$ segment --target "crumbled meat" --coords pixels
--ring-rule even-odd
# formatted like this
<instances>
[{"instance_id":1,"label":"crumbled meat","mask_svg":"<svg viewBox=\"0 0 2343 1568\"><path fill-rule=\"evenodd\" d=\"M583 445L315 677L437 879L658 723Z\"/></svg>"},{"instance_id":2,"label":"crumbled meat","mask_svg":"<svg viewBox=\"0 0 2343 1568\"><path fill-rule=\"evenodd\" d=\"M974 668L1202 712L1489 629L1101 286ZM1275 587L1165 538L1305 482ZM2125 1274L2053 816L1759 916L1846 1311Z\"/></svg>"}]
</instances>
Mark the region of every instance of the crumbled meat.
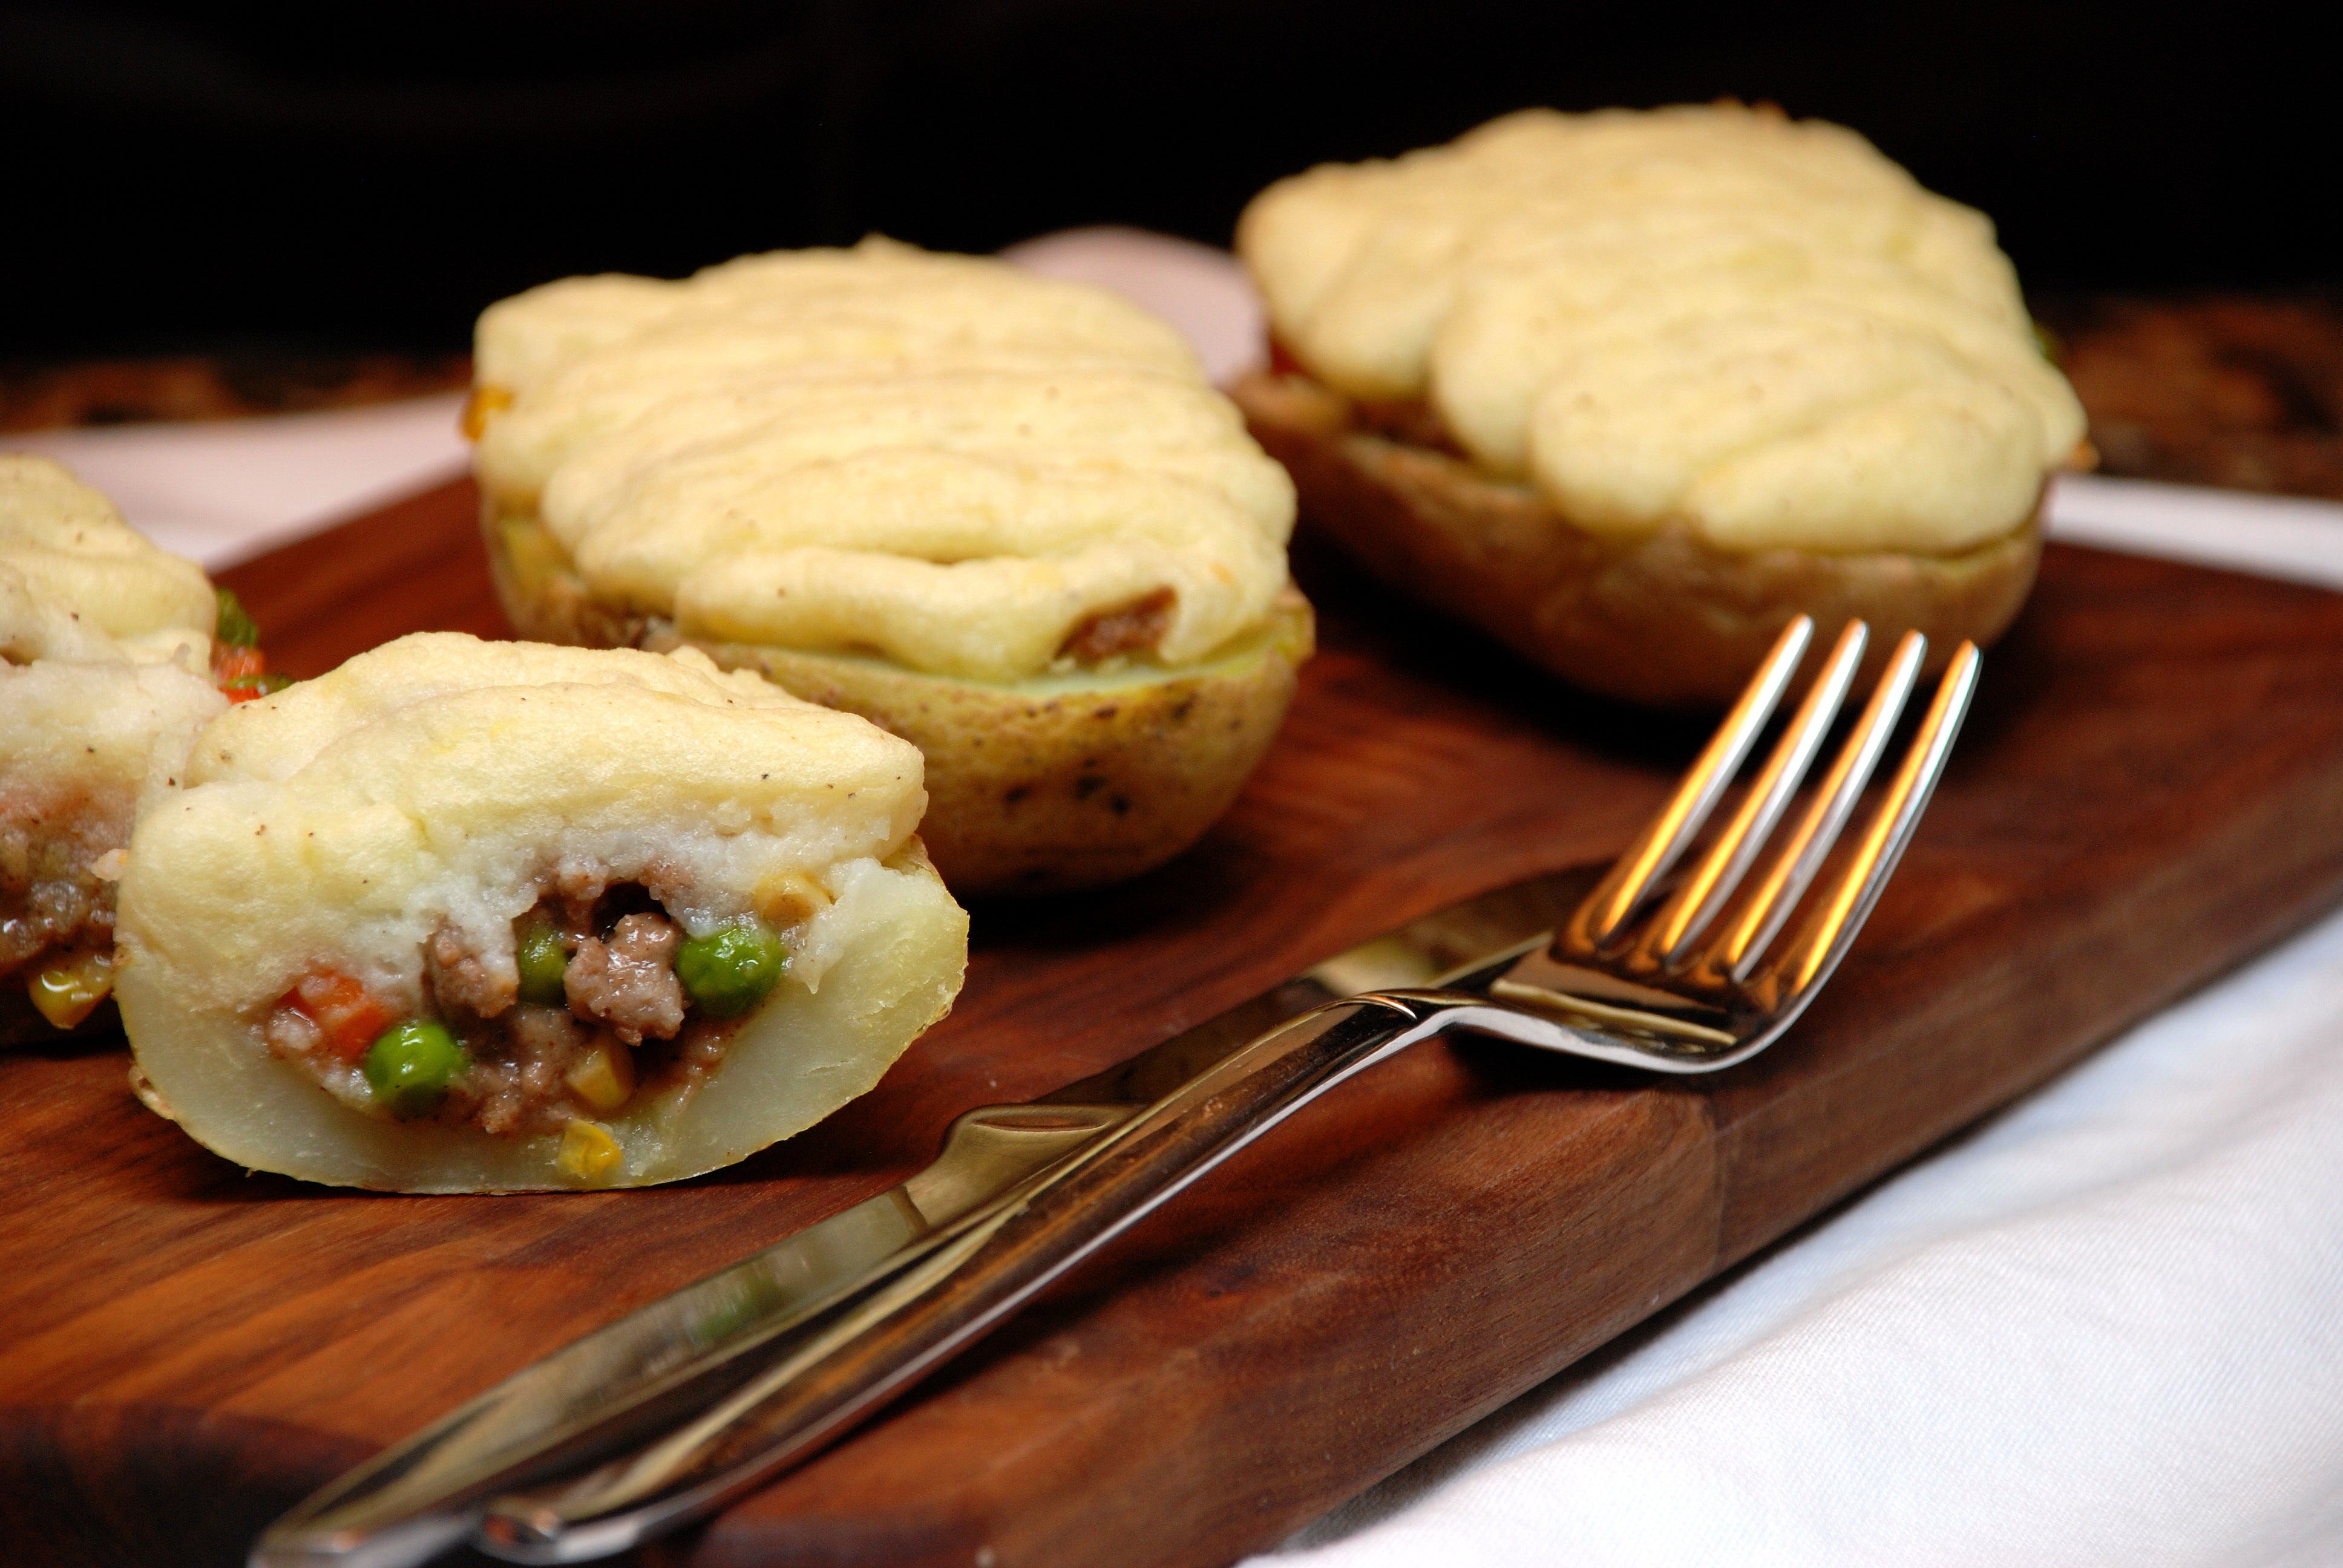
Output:
<instances>
[{"instance_id":1,"label":"crumbled meat","mask_svg":"<svg viewBox=\"0 0 2343 1568\"><path fill-rule=\"evenodd\" d=\"M598 1113L586 1089L571 1078L603 1050L623 1057L627 1087L689 1098L713 1077L745 1020L706 1017L691 1011L672 965L683 934L664 910L661 900L689 889L689 872L663 860L644 867L639 879L612 883L601 864L582 859L562 861L540 884L543 897L528 921L552 919L569 953L564 981L566 1007L522 1001L515 947L480 949L450 923L443 923L424 944L422 1008L458 1036L469 1060L433 1114L437 1121L508 1137L558 1135L573 1119ZM323 1088L363 1111L374 1104L358 1065L332 1050L326 1011L347 1001L328 982L363 992L355 982L326 971L307 977L261 1027L270 1050L315 1076Z\"/></svg>"},{"instance_id":2,"label":"crumbled meat","mask_svg":"<svg viewBox=\"0 0 2343 1568\"><path fill-rule=\"evenodd\" d=\"M671 908L689 896L695 886L695 879L689 868L671 860L658 858L646 864L639 876L641 885L655 902L663 908Z\"/></svg>"},{"instance_id":3,"label":"crumbled meat","mask_svg":"<svg viewBox=\"0 0 2343 1568\"><path fill-rule=\"evenodd\" d=\"M565 990L573 1011L604 1020L628 1045L639 1045L644 1038L671 1039L684 1020L685 997L671 963L681 935L672 921L658 914L636 913L620 918L607 942L588 936L578 942L565 976Z\"/></svg>"},{"instance_id":4,"label":"crumbled meat","mask_svg":"<svg viewBox=\"0 0 2343 1568\"><path fill-rule=\"evenodd\" d=\"M506 1033L518 1053L533 1057L559 1057L566 1070L571 1058L583 1051L592 1041L595 1030L562 1008L529 1005L518 1008L507 1021Z\"/></svg>"},{"instance_id":5,"label":"crumbled meat","mask_svg":"<svg viewBox=\"0 0 2343 1568\"><path fill-rule=\"evenodd\" d=\"M595 859L572 856L558 861L546 879L547 896L539 907L571 940L594 935L633 909L657 912L689 896L694 887L694 877L687 866L660 857L648 861L633 880L612 883L608 866Z\"/></svg>"},{"instance_id":6,"label":"crumbled meat","mask_svg":"<svg viewBox=\"0 0 2343 1568\"><path fill-rule=\"evenodd\" d=\"M1096 663L1118 654L1155 648L1169 628L1177 599L1171 588L1163 588L1124 605L1100 612L1078 625L1061 646L1060 655L1085 663Z\"/></svg>"},{"instance_id":7,"label":"crumbled meat","mask_svg":"<svg viewBox=\"0 0 2343 1568\"><path fill-rule=\"evenodd\" d=\"M739 1020L699 1019L679 1041L675 1059L677 1069L686 1082L696 1088L720 1066L739 1026Z\"/></svg>"},{"instance_id":8,"label":"crumbled meat","mask_svg":"<svg viewBox=\"0 0 2343 1568\"><path fill-rule=\"evenodd\" d=\"M500 1040L484 1040L475 1044L473 1069L463 1077L442 1112L443 1119L474 1123L494 1135L554 1132L575 1113L567 1097L565 1076L591 1045L595 1032L563 1009L524 1004L512 1008L504 1020Z\"/></svg>"},{"instance_id":9,"label":"crumbled meat","mask_svg":"<svg viewBox=\"0 0 2343 1568\"><path fill-rule=\"evenodd\" d=\"M77 791L69 798L13 796L0 802L0 976L7 974L46 952L111 947L115 886L93 873L91 867L126 839L131 812L128 798L101 800Z\"/></svg>"},{"instance_id":10,"label":"crumbled meat","mask_svg":"<svg viewBox=\"0 0 2343 1568\"><path fill-rule=\"evenodd\" d=\"M484 1020L497 1018L518 1000L518 976L509 941L502 953L477 951L453 925L443 921L425 946L425 970L431 990L443 1011L458 1015L467 1011Z\"/></svg>"}]
</instances>

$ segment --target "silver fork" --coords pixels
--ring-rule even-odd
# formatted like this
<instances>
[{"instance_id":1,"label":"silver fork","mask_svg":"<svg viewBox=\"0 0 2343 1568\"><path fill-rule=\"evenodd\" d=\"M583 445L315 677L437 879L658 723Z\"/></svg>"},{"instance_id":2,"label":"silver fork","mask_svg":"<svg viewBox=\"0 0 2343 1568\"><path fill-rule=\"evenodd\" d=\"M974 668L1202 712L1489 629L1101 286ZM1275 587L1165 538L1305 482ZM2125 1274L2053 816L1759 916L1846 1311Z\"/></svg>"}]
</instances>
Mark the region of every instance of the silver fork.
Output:
<instances>
[{"instance_id":1,"label":"silver fork","mask_svg":"<svg viewBox=\"0 0 2343 1568\"><path fill-rule=\"evenodd\" d=\"M1781 1037L1837 967L1899 860L1948 758L1982 665L1973 642L1956 648L1909 748L1847 858L1809 906L1808 916L1779 952L1766 957L1839 839L1883 754L1926 658L1926 638L1907 631L1803 814L1730 920L1708 935L1771 840L1844 701L1868 638L1865 622L1850 621L1735 813L1692 869L1659 899L1663 879L1694 841L1779 702L1812 638L1810 618L1793 621L1671 799L1553 937L1485 971L1438 990L1392 991L1448 1013L1451 1023L1577 1055L1676 1074L1715 1071L1749 1059ZM1496 1003L1536 1017L1536 1029L1487 1016Z\"/></svg>"},{"instance_id":2,"label":"silver fork","mask_svg":"<svg viewBox=\"0 0 2343 1568\"><path fill-rule=\"evenodd\" d=\"M610 1554L709 1513L819 1450L1219 1162L1332 1087L1425 1037L1461 1028L1568 1054L1677 1074L1713 1072L1748 1060L1780 1037L1828 979L1877 900L1941 774L1979 673L1977 650L1963 643L1866 823L1826 881L1814 887L1877 765L1919 674L1926 640L1908 633L1791 830L1773 841L1845 700L1867 637L1861 622L1847 626L1738 806L1688 870L1670 879L1782 701L1814 632L1805 618L1791 625L1666 805L1592 890L1565 873L1482 895L1322 963L1302 978L1103 1072L1028 1103L978 1108L955 1121L940 1159L910 1181L568 1346L331 1484L275 1524L251 1553L253 1565L417 1563L462 1540L518 1563L572 1562ZM1781 931L1802 906L1807 915L1775 951Z\"/></svg>"}]
</instances>

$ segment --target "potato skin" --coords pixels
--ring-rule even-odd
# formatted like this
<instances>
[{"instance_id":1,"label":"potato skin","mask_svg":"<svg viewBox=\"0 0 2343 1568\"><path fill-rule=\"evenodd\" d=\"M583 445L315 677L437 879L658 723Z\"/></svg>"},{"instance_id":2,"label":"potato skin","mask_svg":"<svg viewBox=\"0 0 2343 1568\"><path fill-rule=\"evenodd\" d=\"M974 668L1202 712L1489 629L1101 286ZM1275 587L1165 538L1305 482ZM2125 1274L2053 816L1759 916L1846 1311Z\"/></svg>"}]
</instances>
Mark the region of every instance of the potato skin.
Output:
<instances>
[{"instance_id":1,"label":"potato skin","mask_svg":"<svg viewBox=\"0 0 2343 1568\"><path fill-rule=\"evenodd\" d=\"M930 804L920 832L946 882L960 896L1047 893L1104 885L1143 873L1190 847L1224 813L1276 734L1315 638L1310 605L1289 586L1265 628L1209 663L1175 670L1138 664L1115 672L994 685L912 671L880 659L691 639L724 668L753 668L797 696L858 714L915 743L925 756ZM685 641L667 622L598 604L540 523L486 509L483 521L493 573L507 616L523 637L555 642L669 649Z\"/></svg>"},{"instance_id":2,"label":"potato skin","mask_svg":"<svg viewBox=\"0 0 2343 1568\"><path fill-rule=\"evenodd\" d=\"M2033 583L2042 544L2037 515L1977 548L1945 557L1887 553L1830 555L1787 549L1725 553L1678 528L1633 540L1606 538L1578 529L1526 486L1489 478L1450 452L1392 439L1359 427L1348 399L1301 376L1256 371L1231 388L1257 440L1292 471L1305 516L1382 581L1476 624L1543 667L1588 689L1664 708L1712 708L1734 699L1785 624L1799 613L1811 614L1826 635L1851 618L1869 621L1874 634L1862 680L1877 674L1904 629L1917 628L1930 638L1930 668L1940 668L1964 638L1988 645L2013 620Z\"/></svg>"}]
</instances>

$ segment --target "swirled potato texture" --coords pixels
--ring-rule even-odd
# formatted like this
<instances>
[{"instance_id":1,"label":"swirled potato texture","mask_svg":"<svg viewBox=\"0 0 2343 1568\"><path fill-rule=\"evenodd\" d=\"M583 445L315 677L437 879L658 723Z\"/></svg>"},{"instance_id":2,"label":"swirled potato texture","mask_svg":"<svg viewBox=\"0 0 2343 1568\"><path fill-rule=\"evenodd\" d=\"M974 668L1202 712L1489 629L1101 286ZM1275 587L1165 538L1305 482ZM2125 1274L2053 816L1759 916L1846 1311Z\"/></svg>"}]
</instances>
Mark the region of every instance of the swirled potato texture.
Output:
<instances>
[{"instance_id":1,"label":"swirled potato texture","mask_svg":"<svg viewBox=\"0 0 2343 1568\"><path fill-rule=\"evenodd\" d=\"M0 453L0 849L20 833L33 839L52 837L65 817L99 813L116 819L100 837L114 844L127 837L131 799L173 787L196 731L226 705L207 674L216 603L201 568L157 548L129 527L107 498L46 457ZM14 854L0 854L0 912L19 890Z\"/></svg>"},{"instance_id":2,"label":"swirled potato texture","mask_svg":"<svg viewBox=\"0 0 2343 1568\"><path fill-rule=\"evenodd\" d=\"M1242 216L1238 249L1264 293L1278 339L1318 380L1361 400L1427 403L1477 465L1497 477L1528 481L1569 520L1593 532L1638 537L1677 524L1726 550L1956 552L2011 531L2032 514L2047 471L2067 460L2085 433L2081 406L2037 347L2012 268L1985 216L1927 192L1851 130L1728 105L1579 115L1530 110L1394 161L1318 167L1270 186Z\"/></svg>"},{"instance_id":3,"label":"swirled potato texture","mask_svg":"<svg viewBox=\"0 0 2343 1568\"><path fill-rule=\"evenodd\" d=\"M49 458L0 453L0 568L24 598L4 631L11 640L26 639L22 658L65 655L68 646L82 648L90 630L116 638L139 638L182 630L199 642L206 658L216 610L213 588L198 566L158 548L128 525L107 498ZM64 618L64 628L35 629L35 604Z\"/></svg>"},{"instance_id":4,"label":"swirled potato texture","mask_svg":"<svg viewBox=\"0 0 2343 1568\"><path fill-rule=\"evenodd\" d=\"M478 335L480 478L493 508L540 516L599 599L672 619L684 636L799 649L873 652L915 670L989 681L1015 681L1046 671L1086 620L1170 595L1154 657L1170 667L1193 663L1263 622L1283 582L1294 493L1170 326L1103 291L1023 274L1004 264L870 240L853 249L749 256L675 283L619 276L568 279L502 302L483 315Z\"/></svg>"}]
</instances>

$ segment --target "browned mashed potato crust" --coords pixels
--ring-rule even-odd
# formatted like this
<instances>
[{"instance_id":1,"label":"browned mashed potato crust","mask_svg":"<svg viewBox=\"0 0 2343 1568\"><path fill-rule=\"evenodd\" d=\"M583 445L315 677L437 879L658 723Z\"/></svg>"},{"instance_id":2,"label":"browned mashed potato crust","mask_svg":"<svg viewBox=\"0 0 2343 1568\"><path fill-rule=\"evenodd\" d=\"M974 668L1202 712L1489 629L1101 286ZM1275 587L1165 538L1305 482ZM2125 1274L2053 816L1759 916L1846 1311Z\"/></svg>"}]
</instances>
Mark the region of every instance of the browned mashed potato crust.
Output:
<instances>
[{"instance_id":1,"label":"browned mashed potato crust","mask_svg":"<svg viewBox=\"0 0 2343 1568\"><path fill-rule=\"evenodd\" d=\"M1297 484L1304 525L1318 528L1384 583L1474 623L1541 666L1588 689L1661 707L1707 707L1732 699L1786 622L1803 612L1827 628L1862 618L1875 631L1864 678L1876 673L1906 628L1929 637L1931 668L1939 668L1963 638L1988 645L2007 628L2032 588L2042 548L2038 514L1981 547L1949 556L1879 553L1834 555L1782 548L1729 554L1674 527L1641 538L1605 538L1574 527L1526 485L1490 477L1440 444L1426 409L1367 414L1350 399L1302 375L1256 370L1231 389L1259 443L1286 466Z\"/></svg>"}]
</instances>

